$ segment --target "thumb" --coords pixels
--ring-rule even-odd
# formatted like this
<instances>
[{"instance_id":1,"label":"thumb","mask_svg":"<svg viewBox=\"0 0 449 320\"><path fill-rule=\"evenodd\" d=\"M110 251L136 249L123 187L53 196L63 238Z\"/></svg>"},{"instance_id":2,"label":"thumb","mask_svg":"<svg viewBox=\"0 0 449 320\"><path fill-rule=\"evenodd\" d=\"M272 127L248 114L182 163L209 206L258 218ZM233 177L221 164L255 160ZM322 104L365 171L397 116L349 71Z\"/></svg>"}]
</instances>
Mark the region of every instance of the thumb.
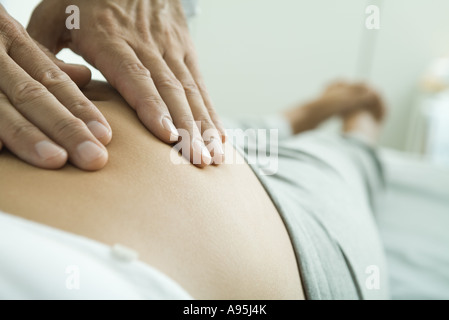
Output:
<instances>
[{"instance_id":1,"label":"thumb","mask_svg":"<svg viewBox=\"0 0 449 320\"><path fill-rule=\"evenodd\" d=\"M35 41L38 46L59 68L63 71L81 88L85 87L91 80L91 73L90 69L85 66L81 65L72 64L68 64L61 60L56 57L52 52L42 45L36 41Z\"/></svg>"},{"instance_id":2,"label":"thumb","mask_svg":"<svg viewBox=\"0 0 449 320\"><path fill-rule=\"evenodd\" d=\"M34 10L29 22L27 29L27 31L31 37L47 48L52 52L56 54L63 47L60 42L62 41L66 41L69 39L61 40L70 36L65 27L65 16L66 18L64 3L66 1L42 1Z\"/></svg>"},{"instance_id":3,"label":"thumb","mask_svg":"<svg viewBox=\"0 0 449 320\"><path fill-rule=\"evenodd\" d=\"M68 64L58 59L56 63L61 70L67 74L72 80L74 82L81 88L85 87L86 85L90 83L92 75L90 69L85 66L81 65L73 64Z\"/></svg>"}]
</instances>

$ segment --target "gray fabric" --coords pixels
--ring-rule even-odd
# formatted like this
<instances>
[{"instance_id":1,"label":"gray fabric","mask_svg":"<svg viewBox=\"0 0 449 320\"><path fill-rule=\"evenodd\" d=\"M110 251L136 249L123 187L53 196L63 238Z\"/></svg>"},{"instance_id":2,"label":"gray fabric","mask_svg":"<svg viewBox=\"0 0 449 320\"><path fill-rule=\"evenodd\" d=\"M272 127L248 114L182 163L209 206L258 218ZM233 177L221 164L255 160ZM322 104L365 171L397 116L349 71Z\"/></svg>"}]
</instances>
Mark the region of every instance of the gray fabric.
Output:
<instances>
[{"instance_id":1,"label":"gray fabric","mask_svg":"<svg viewBox=\"0 0 449 320\"><path fill-rule=\"evenodd\" d=\"M309 299L389 299L388 278L383 249L373 215L373 206L377 192L382 186L382 171L374 151L359 140L349 137L313 132L291 137L288 133L288 125L280 118L274 117L269 120L262 118L250 121L228 122L228 128L236 128L244 130L250 127L272 129L275 122L280 126L280 139L278 143L278 172L273 175L261 175L258 164L251 165L271 197L285 223L295 250L306 296ZM369 276L366 272L370 266L375 266L379 269L380 289L369 289L365 284ZM246 156L251 150L250 146L237 146Z\"/></svg>"}]
</instances>

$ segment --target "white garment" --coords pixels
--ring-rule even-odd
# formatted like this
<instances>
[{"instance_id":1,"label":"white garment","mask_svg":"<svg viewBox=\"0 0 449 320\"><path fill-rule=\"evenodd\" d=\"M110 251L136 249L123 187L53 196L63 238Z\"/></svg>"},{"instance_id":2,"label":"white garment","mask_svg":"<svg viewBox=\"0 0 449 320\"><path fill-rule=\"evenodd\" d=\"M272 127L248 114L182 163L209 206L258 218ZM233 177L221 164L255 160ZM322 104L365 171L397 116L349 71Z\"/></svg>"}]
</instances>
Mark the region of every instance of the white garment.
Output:
<instances>
[{"instance_id":1,"label":"white garment","mask_svg":"<svg viewBox=\"0 0 449 320\"><path fill-rule=\"evenodd\" d=\"M0 212L0 299L137 299L158 299L188 300L193 298L184 289L167 276L154 268L137 260L133 251L122 247L110 247L95 241Z\"/></svg>"}]
</instances>

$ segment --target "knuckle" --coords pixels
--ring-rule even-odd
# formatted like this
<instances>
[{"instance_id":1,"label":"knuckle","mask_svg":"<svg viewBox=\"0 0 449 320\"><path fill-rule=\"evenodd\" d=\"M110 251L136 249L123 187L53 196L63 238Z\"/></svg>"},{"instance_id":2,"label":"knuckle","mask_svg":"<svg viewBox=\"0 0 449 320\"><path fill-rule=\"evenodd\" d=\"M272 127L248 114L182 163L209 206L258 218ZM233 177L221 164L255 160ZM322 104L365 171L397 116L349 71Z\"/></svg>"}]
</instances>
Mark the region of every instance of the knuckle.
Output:
<instances>
[{"instance_id":1,"label":"knuckle","mask_svg":"<svg viewBox=\"0 0 449 320\"><path fill-rule=\"evenodd\" d=\"M202 80L198 81L197 80L197 85L198 89L202 92L207 92L207 88L205 82Z\"/></svg>"},{"instance_id":2,"label":"knuckle","mask_svg":"<svg viewBox=\"0 0 449 320\"><path fill-rule=\"evenodd\" d=\"M84 123L80 119L76 118L64 118L55 122L54 126L53 127L53 132L55 136L58 136L63 137L64 140L67 140L86 130L86 127Z\"/></svg>"},{"instance_id":3,"label":"knuckle","mask_svg":"<svg viewBox=\"0 0 449 320\"><path fill-rule=\"evenodd\" d=\"M175 78L170 76L166 76L166 77L161 78L157 83L160 89L181 92L185 91L184 90L182 84Z\"/></svg>"},{"instance_id":4,"label":"knuckle","mask_svg":"<svg viewBox=\"0 0 449 320\"><path fill-rule=\"evenodd\" d=\"M150 78L150 73L148 69L143 65L142 64L137 62L124 61L120 63L119 69L121 73L130 74L134 76L136 76L144 78Z\"/></svg>"},{"instance_id":5,"label":"knuckle","mask_svg":"<svg viewBox=\"0 0 449 320\"><path fill-rule=\"evenodd\" d=\"M31 101L41 98L47 94L46 88L37 82L33 81L25 81L16 85L12 88L11 97L12 103L17 106L19 106Z\"/></svg>"},{"instance_id":6,"label":"knuckle","mask_svg":"<svg viewBox=\"0 0 449 320\"><path fill-rule=\"evenodd\" d=\"M177 117L176 116L176 121L180 123L182 128L189 130L195 126L193 125L196 125L195 121L191 115L187 113L183 113L185 114L182 114Z\"/></svg>"},{"instance_id":7,"label":"knuckle","mask_svg":"<svg viewBox=\"0 0 449 320\"><path fill-rule=\"evenodd\" d=\"M200 95L200 92L198 86L193 82L189 81L183 83L183 88L187 96L191 96Z\"/></svg>"},{"instance_id":8,"label":"knuckle","mask_svg":"<svg viewBox=\"0 0 449 320\"><path fill-rule=\"evenodd\" d=\"M93 26L99 34L114 36L122 36L122 30L118 27L117 20L118 19L117 14L119 12L112 7L107 7L102 10L98 10L94 13L95 19L98 22ZM130 22L131 18L130 18L125 15L120 15L121 25L130 26Z\"/></svg>"},{"instance_id":9,"label":"knuckle","mask_svg":"<svg viewBox=\"0 0 449 320\"><path fill-rule=\"evenodd\" d=\"M72 114L81 119L88 118L92 118L92 115L97 113L97 109L96 108L93 104L88 101L77 101L73 103L68 107L68 108Z\"/></svg>"},{"instance_id":10,"label":"knuckle","mask_svg":"<svg viewBox=\"0 0 449 320\"><path fill-rule=\"evenodd\" d=\"M0 16L0 38L4 44L8 47L9 47L15 42L23 36L25 31L23 27L18 23L13 20L8 16L6 14Z\"/></svg>"},{"instance_id":11,"label":"knuckle","mask_svg":"<svg viewBox=\"0 0 449 320\"><path fill-rule=\"evenodd\" d=\"M18 121L12 122L6 129L6 133L10 138L13 142L18 142L23 141L23 140L32 136L35 130L35 127L30 123L25 121L19 120Z\"/></svg>"},{"instance_id":12,"label":"knuckle","mask_svg":"<svg viewBox=\"0 0 449 320\"><path fill-rule=\"evenodd\" d=\"M210 129L214 129L215 127L214 123L211 121L210 117L204 115L195 119L196 122L200 122L203 130Z\"/></svg>"},{"instance_id":13,"label":"knuckle","mask_svg":"<svg viewBox=\"0 0 449 320\"><path fill-rule=\"evenodd\" d=\"M71 85L71 81L67 74L56 68L52 68L45 71L39 76L38 81L47 87L53 87L57 85L62 85L64 86Z\"/></svg>"},{"instance_id":14,"label":"knuckle","mask_svg":"<svg viewBox=\"0 0 449 320\"><path fill-rule=\"evenodd\" d=\"M152 37L149 25L148 24L146 21L139 21L136 23L134 23L134 27L137 32L137 33L142 41L142 42L147 44L152 42Z\"/></svg>"},{"instance_id":15,"label":"knuckle","mask_svg":"<svg viewBox=\"0 0 449 320\"><path fill-rule=\"evenodd\" d=\"M163 100L158 96L154 95L150 95L138 99L137 102L137 108L145 108L158 109L162 110L165 106Z\"/></svg>"},{"instance_id":16,"label":"knuckle","mask_svg":"<svg viewBox=\"0 0 449 320\"><path fill-rule=\"evenodd\" d=\"M113 26L114 24L114 13L112 9L110 8L103 8L105 9L98 12L96 12L96 17L95 17L98 23L103 26Z\"/></svg>"}]
</instances>

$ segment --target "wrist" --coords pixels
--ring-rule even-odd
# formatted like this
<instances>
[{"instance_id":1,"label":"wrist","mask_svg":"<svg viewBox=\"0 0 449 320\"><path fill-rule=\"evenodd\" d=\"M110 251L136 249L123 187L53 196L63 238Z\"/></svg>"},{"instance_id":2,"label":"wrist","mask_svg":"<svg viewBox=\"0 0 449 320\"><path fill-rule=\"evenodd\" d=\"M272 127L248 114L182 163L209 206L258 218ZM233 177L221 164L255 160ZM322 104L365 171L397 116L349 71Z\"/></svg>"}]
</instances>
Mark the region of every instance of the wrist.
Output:
<instances>
[{"instance_id":1,"label":"wrist","mask_svg":"<svg viewBox=\"0 0 449 320\"><path fill-rule=\"evenodd\" d=\"M290 124L292 132L295 134L309 130L314 128L314 120L313 122L314 115L314 111L318 109L322 101L316 100L311 101L303 104L293 109L288 110L284 112L284 116Z\"/></svg>"}]
</instances>

